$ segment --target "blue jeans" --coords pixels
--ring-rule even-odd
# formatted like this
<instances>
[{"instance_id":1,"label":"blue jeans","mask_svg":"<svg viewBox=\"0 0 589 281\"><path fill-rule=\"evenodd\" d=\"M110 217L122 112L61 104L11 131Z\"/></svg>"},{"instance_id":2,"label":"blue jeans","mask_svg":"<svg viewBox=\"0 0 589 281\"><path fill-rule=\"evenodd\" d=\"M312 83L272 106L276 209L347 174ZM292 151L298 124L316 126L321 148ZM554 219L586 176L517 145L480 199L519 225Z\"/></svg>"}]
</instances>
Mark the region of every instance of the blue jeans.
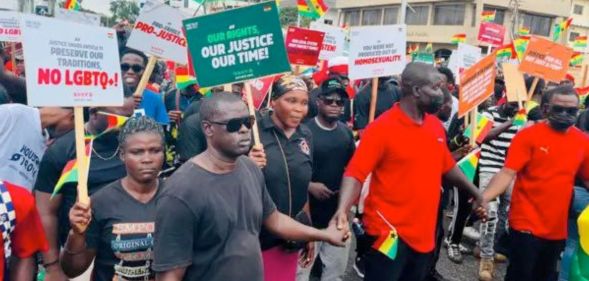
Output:
<instances>
[{"instance_id":1,"label":"blue jeans","mask_svg":"<svg viewBox=\"0 0 589 281\"><path fill-rule=\"evenodd\" d=\"M579 238L577 222L578 217L583 210L589 205L589 193L586 188L580 187L574 187L574 194L570 212L569 216L568 229L568 236L563 256L561 263L561 268L559 276L559 281L568 281L568 278L570 270L571 261L579 244Z\"/></svg>"}]
</instances>

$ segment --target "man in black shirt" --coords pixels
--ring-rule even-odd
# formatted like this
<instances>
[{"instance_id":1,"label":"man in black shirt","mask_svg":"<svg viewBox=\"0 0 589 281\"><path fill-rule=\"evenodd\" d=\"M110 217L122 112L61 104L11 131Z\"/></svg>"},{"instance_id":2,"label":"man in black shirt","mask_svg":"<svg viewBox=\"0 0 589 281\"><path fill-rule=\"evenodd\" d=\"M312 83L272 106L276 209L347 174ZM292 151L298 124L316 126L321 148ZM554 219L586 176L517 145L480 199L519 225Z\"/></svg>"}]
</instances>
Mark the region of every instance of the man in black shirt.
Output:
<instances>
[{"instance_id":1,"label":"man in black shirt","mask_svg":"<svg viewBox=\"0 0 589 281\"><path fill-rule=\"evenodd\" d=\"M244 155L249 151L251 143L250 129L254 121L240 97L226 93L221 93L204 100L201 108L202 126L207 139L207 150L184 164L166 183L166 187L157 203L155 241L153 270L157 272L157 280L172 281L184 280L189 281L203 280L212 281L238 280L259 281L263 280L262 258L258 236L262 225L280 237L290 240L320 240L343 246L345 233L338 231L333 224L327 230L319 230L305 226L278 212L265 187L263 175L259 168Z\"/></svg>"},{"instance_id":2,"label":"man in black shirt","mask_svg":"<svg viewBox=\"0 0 589 281\"><path fill-rule=\"evenodd\" d=\"M355 151L355 145L352 131L343 123L338 121L345 103L348 97L343 84L337 79L328 79L322 83L316 104L318 111L318 116L306 122L313 135L313 167L312 180L309 186L309 200L312 222L314 227L321 228L327 227L337 208L338 200L338 193L345 167ZM344 273L347 262L348 252L347 248L334 247L325 243L317 242L314 252L320 256L323 266L321 280L339 280ZM309 281L310 268L299 267L297 274L297 281Z\"/></svg>"},{"instance_id":3,"label":"man in black shirt","mask_svg":"<svg viewBox=\"0 0 589 281\"><path fill-rule=\"evenodd\" d=\"M375 119L390 108L397 102L400 100L399 88L394 85L389 77L380 77L378 80L378 87L377 94L378 92L375 114ZM354 102L354 128L357 129L362 130L369 124L369 114L372 89L372 85L368 83L356 96Z\"/></svg>"},{"instance_id":4,"label":"man in black shirt","mask_svg":"<svg viewBox=\"0 0 589 281\"><path fill-rule=\"evenodd\" d=\"M49 245L49 251L43 254L43 263L47 271L46 280L67 280L58 263L60 248L66 240L70 227L68 214L77 197L77 183L65 183L58 194L51 199L51 195L57 183L64 168L68 162L76 157L75 142L75 133L73 130L58 138L46 151L41 161L37 178L34 188L36 202ZM89 195L93 194L102 187L126 175L125 167L118 155L118 132L109 132L94 140L90 162L90 167L88 177L88 187ZM97 135L101 133L107 128L107 116L96 113L99 111L126 116L132 115L134 107L134 100L130 95L125 100L124 107L90 108L90 118L85 127L88 134Z\"/></svg>"}]
</instances>

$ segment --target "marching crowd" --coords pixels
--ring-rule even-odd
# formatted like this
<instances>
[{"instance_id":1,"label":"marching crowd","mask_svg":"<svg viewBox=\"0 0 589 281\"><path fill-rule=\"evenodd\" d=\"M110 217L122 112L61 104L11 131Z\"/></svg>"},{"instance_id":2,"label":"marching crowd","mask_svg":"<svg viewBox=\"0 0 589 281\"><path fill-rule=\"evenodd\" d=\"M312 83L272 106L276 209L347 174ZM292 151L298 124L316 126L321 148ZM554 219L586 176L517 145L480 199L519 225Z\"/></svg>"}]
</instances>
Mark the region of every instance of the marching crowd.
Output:
<instances>
[{"instance_id":1,"label":"marching crowd","mask_svg":"<svg viewBox=\"0 0 589 281\"><path fill-rule=\"evenodd\" d=\"M319 78L288 74L275 79L268 100L253 117L242 99L244 84L233 84L230 92L215 87L206 98L196 84L179 90L166 77L165 63L158 63L150 79L150 89L141 96L133 96L148 62L146 54L125 47L121 37L120 57L125 97L124 106L92 108L85 110L85 134L96 136L91 147L88 183L91 204L77 202L76 182L65 183L58 193L53 191L64 169L76 156L73 108L59 107L27 107L24 70L14 75L0 65L0 210L2 238L0 273L5 280L33 280L42 267L47 281L62 281L77 277L90 270L92 280L220 280L308 281L314 264L320 269L320 280L342 280L346 268L353 231L356 241L354 270L367 281L394 281L446 280L435 270L441 247L446 245L449 259L459 264L469 249L461 243L465 227L479 226L478 249L480 268L472 279L494 280L496 262L510 261L504 281L568 280L568 274L578 261L572 258L578 246L577 216L589 204L589 137L589 121L571 80L538 84L532 100L526 102L527 123L516 123L519 103L507 101L502 73L498 73L494 93L478 110L493 122L493 127L481 145L481 157L474 183L465 176L455 163L475 149L464 136L464 120L456 115L459 86L448 68L410 62L400 76L379 78L377 86L365 81L349 82L346 61L340 59L330 62L327 76ZM112 130L104 113L130 117L122 127ZM376 120L369 119L372 86L377 88ZM454 207L448 233L444 234L444 210ZM251 128L257 123L260 143L255 142ZM144 116L134 116L134 109L143 109ZM526 77L526 85L531 88L533 77Z\"/></svg>"}]
</instances>

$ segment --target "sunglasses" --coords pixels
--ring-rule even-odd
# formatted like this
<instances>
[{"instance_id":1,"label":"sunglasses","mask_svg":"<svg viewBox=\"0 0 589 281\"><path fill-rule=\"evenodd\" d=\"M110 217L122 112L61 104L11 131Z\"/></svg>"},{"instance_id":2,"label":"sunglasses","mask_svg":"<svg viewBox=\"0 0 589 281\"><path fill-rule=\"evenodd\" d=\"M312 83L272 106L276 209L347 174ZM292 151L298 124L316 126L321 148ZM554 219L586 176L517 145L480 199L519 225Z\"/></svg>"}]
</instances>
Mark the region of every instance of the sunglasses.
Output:
<instances>
[{"instance_id":1,"label":"sunglasses","mask_svg":"<svg viewBox=\"0 0 589 281\"><path fill-rule=\"evenodd\" d=\"M556 105L552 105L550 108L551 112L558 114L566 112L569 116L570 115L576 116L579 110L579 108L577 107L565 107Z\"/></svg>"},{"instance_id":2,"label":"sunglasses","mask_svg":"<svg viewBox=\"0 0 589 281\"><path fill-rule=\"evenodd\" d=\"M325 105L330 105L343 106L344 104L344 100L340 99L328 98L323 98L321 99Z\"/></svg>"},{"instance_id":3,"label":"sunglasses","mask_svg":"<svg viewBox=\"0 0 589 281\"><path fill-rule=\"evenodd\" d=\"M244 126L248 129L251 129L252 126L255 121L255 117L253 116L246 116L248 117L234 118L224 122L207 121L213 124L225 126L227 131L227 132L232 133L237 132L242 128L240 127Z\"/></svg>"},{"instance_id":4,"label":"sunglasses","mask_svg":"<svg viewBox=\"0 0 589 281\"><path fill-rule=\"evenodd\" d=\"M138 73L140 72L145 68L141 65L135 64L129 65L131 64L123 63L125 64L121 64L121 68L122 72L126 72L130 70L128 69L132 69L134 71L132 72Z\"/></svg>"}]
</instances>

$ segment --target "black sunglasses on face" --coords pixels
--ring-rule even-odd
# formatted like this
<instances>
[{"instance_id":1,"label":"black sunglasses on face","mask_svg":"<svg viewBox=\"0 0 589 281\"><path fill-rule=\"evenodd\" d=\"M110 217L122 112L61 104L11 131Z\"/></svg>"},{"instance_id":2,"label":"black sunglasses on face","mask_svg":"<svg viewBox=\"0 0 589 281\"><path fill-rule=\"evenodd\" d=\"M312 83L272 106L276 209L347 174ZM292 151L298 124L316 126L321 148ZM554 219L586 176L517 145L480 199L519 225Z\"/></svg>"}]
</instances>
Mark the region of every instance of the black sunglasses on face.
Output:
<instances>
[{"instance_id":1,"label":"black sunglasses on face","mask_svg":"<svg viewBox=\"0 0 589 281\"><path fill-rule=\"evenodd\" d=\"M330 105L343 106L344 104L344 100L340 99L327 98L323 98L321 99L325 105Z\"/></svg>"},{"instance_id":2,"label":"black sunglasses on face","mask_svg":"<svg viewBox=\"0 0 589 281\"><path fill-rule=\"evenodd\" d=\"M565 112L569 115L573 115L576 116L579 110L579 108L577 107L565 107L556 105L552 105L550 108L551 112L558 114Z\"/></svg>"},{"instance_id":3,"label":"black sunglasses on face","mask_svg":"<svg viewBox=\"0 0 589 281\"><path fill-rule=\"evenodd\" d=\"M239 131L241 129L242 125L249 129L251 129L252 126L255 121L255 117L253 116L249 116L245 117L239 118L234 118L224 122L207 121L213 124L225 126L227 131L227 132L232 133Z\"/></svg>"},{"instance_id":4,"label":"black sunglasses on face","mask_svg":"<svg viewBox=\"0 0 589 281\"><path fill-rule=\"evenodd\" d=\"M126 72L130 70L128 69L132 69L134 71L132 72L138 73L140 72L145 68L141 65L135 64L129 65L131 64L123 63L125 64L121 64L121 68L122 72Z\"/></svg>"}]
</instances>

